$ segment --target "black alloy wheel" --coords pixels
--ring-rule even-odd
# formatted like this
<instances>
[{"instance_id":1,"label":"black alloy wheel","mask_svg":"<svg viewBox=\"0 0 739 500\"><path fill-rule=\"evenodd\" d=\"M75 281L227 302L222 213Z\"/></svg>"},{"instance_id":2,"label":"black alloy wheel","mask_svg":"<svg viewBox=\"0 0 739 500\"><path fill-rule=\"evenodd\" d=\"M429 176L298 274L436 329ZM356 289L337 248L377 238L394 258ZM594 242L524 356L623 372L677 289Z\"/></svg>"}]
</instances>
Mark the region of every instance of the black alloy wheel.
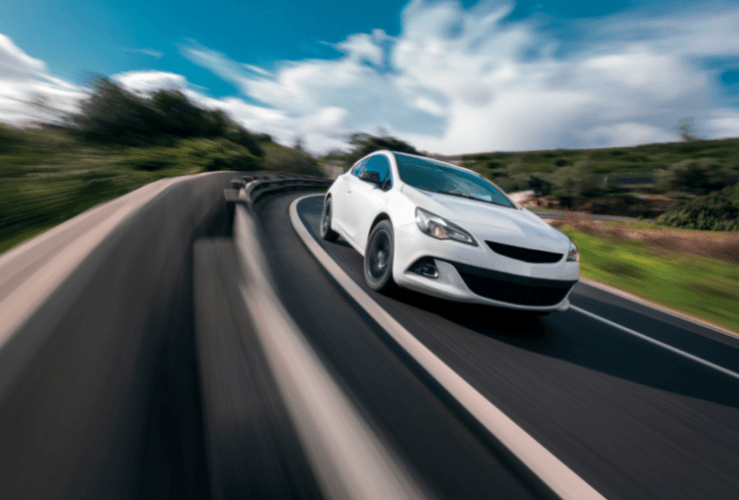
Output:
<instances>
[{"instance_id":1,"label":"black alloy wheel","mask_svg":"<svg viewBox=\"0 0 739 500\"><path fill-rule=\"evenodd\" d=\"M335 242L338 238L339 234L331 229L331 219L332 213L331 208L331 199L329 196L324 202L320 224L320 234L323 239L330 242Z\"/></svg>"},{"instance_id":2,"label":"black alloy wheel","mask_svg":"<svg viewBox=\"0 0 739 500\"><path fill-rule=\"evenodd\" d=\"M392 270L394 251L394 237L391 223L387 220L383 220L374 226L369 236L364 258L364 276L366 284L373 290L378 291L384 291L395 286L395 283L392 278Z\"/></svg>"}]
</instances>

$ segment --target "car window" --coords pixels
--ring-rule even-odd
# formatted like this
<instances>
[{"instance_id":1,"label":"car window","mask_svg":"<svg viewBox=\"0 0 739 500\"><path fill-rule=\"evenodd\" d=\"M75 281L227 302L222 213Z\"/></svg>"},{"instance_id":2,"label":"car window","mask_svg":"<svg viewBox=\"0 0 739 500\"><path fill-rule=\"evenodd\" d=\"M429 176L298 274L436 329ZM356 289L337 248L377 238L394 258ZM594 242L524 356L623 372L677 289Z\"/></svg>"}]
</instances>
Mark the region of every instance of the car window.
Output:
<instances>
[{"instance_id":1,"label":"car window","mask_svg":"<svg viewBox=\"0 0 739 500\"><path fill-rule=\"evenodd\" d=\"M382 181L385 181L389 176L390 178L391 171L389 162L385 156L381 154L378 154L370 158L363 171L374 171L378 172Z\"/></svg>"},{"instance_id":2,"label":"car window","mask_svg":"<svg viewBox=\"0 0 739 500\"><path fill-rule=\"evenodd\" d=\"M475 173L451 167L432 160L414 157L398 153L394 153L397 161L400 178L406 183L414 187L429 191L452 195L495 204L511 208L515 208L512 202L490 182Z\"/></svg>"},{"instance_id":3,"label":"car window","mask_svg":"<svg viewBox=\"0 0 739 500\"><path fill-rule=\"evenodd\" d=\"M351 175L358 176L363 166L367 163L368 159L365 159L360 161L355 165L351 171Z\"/></svg>"}]
</instances>

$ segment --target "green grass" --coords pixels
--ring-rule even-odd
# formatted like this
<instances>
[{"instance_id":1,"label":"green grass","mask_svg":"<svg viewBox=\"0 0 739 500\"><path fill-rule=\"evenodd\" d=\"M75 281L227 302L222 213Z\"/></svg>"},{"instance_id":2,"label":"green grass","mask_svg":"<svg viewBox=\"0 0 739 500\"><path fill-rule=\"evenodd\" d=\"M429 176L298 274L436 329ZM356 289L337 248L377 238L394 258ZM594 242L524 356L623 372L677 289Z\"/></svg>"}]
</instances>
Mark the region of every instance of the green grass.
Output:
<instances>
[{"instance_id":1,"label":"green grass","mask_svg":"<svg viewBox=\"0 0 739 500\"><path fill-rule=\"evenodd\" d=\"M739 332L739 310L736 306L739 301L739 265L706 256L661 251L647 247L645 243L602 238L581 233L570 226L563 226L562 230L573 240L580 250L582 276L610 285L646 299Z\"/></svg>"},{"instance_id":2,"label":"green grass","mask_svg":"<svg viewBox=\"0 0 739 500\"><path fill-rule=\"evenodd\" d=\"M265 155L257 159L242 147L225 139L181 139L168 146L142 148L93 146L79 141L63 130L51 128L18 130L0 126L0 253L94 206L127 193L151 182L164 178L191 174L214 170L256 170L263 169L323 176L317 162L289 148L273 143L263 143Z\"/></svg>"}]
</instances>

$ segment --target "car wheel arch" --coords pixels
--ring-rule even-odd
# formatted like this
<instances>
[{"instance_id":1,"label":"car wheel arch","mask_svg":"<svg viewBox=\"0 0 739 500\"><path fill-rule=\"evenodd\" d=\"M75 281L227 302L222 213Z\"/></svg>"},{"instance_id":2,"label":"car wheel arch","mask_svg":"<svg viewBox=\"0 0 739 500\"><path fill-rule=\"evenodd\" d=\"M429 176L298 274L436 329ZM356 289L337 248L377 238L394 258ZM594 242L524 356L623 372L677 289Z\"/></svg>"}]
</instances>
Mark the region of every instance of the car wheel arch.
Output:
<instances>
[{"instance_id":1,"label":"car wheel arch","mask_svg":"<svg viewBox=\"0 0 739 500\"><path fill-rule=\"evenodd\" d=\"M376 225L380 222L384 220L388 220L391 224L392 226L392 221L387 213L383 212L376 216L369 228L368 235L372 233L372 231Z\"/></svg>"}]
</instances>

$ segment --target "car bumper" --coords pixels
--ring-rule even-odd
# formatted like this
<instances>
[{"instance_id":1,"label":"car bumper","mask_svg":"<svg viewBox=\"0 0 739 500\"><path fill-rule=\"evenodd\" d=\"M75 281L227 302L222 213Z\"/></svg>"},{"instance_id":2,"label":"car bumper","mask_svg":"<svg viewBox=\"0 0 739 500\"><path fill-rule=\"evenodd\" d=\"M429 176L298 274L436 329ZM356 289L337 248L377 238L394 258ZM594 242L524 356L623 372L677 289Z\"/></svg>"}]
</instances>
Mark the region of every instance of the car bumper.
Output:
<instances>
[{"instance_id":1,"label":"car bumper","mask_svg":"<svg viewBox=\"0 0 739 500\"><path fill-rule=\"evenodd\" d=\"M579 263L565 261L553 264L532 264L512 259L496 254L486 246L472 246L457 242L436 240L420 232L414 223L394 229L396 238L393 278L399 286L437 297L460 302L474 303L527 311L562 311L570 307L569 296L579 277ZM411 269L421 258L432 258L439 275L434 278L415 273Z\"/></svg>"}]
</instances>

